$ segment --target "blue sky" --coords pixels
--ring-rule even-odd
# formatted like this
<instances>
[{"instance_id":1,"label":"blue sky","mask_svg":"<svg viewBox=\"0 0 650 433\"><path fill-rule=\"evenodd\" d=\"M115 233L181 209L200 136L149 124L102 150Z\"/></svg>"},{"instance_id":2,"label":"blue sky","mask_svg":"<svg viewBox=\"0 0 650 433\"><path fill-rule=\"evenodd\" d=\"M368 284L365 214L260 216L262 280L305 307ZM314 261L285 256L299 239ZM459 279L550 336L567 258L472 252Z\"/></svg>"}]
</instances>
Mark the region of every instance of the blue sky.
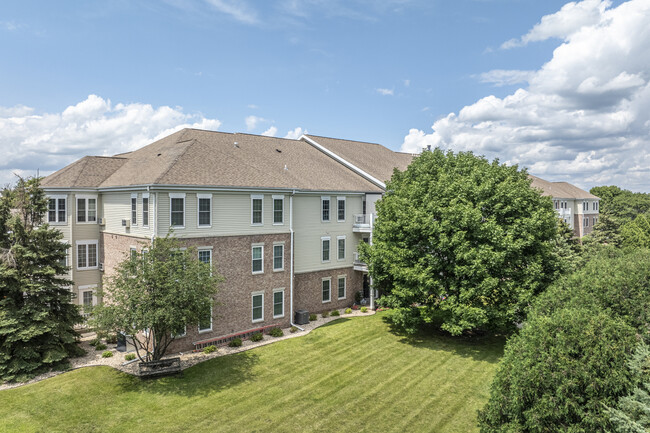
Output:
<instances>
[{"instance_id":1,"label":"blue sky","mask_svg":"<svg viewBox=\"0 0 650 433\"><path fill-rule=\"evenodd\" d=\"M637 101L644 107L650 74L649 35L635 28L630 16L648 13L647 0L625 2L587 0L566 5L564 1L500 0L435 1L309 0L277 1L171 0L164 1L62 2L4 2L0 7L0 49L3 54L0 82L0 148L7 158L0 162L0 183L11 181L11 173L51 172L86 154L112 154L138 147L181 126L297 137L301 132L380 143L395 150L415 151L427 144L458 150L470 150L509 163L517 163L550 180L567 180L585 188L603 184L616 184L636 190L650 191L646 166L649 137L640 109L624 109ZM624 63L605 74L605 66L633 39L631 54L642 61ZM585 56L562 54L560 47L577 48L587 46ZM620 38L609 55L599 41ZM619 155L623 148L637 156L635 166ZM527 112L536 113L535 122L517 116ZM581 76L573 83L558 77ZM600 56L586 55L592 50L606 51ZM619 28L627 28L631 35L619 35Z\"/></svg>"}]
</instances>

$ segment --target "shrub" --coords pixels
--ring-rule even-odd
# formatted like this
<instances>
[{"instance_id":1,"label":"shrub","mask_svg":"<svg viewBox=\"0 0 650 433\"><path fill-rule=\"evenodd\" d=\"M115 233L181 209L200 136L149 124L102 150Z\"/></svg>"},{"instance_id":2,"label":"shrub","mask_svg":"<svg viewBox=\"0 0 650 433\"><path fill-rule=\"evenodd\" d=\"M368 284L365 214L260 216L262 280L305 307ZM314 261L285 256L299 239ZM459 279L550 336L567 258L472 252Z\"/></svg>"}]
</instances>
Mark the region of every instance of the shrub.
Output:
<instances>
[{"instance_id":1,"label":"shrub","mask_svg":"<svg viewBox=\"0 0 650 433\"><path fill-rule=\"evenodd\" d=\"M235 338L229 342L228 345L230 347L241 347L242 345L242 339L240 338Z\"/></svg>"},{"instance_id":2,"label":"shrub","mask_svg":"<svg viewBox=\"0 0 650 433\"><path fill-rule=\"evenodd\" d=\"M368 310L368 308L364 306L360 308L360 310L362 313L366 313Z\"/></svg>"},{"instance_id":3,"label":"shrub","mask_svg":"<svg viewBox=\"0 0 650 433\"><path fill-rule=\"evenodd\" d=\"M270 330L269 335L273 336L274 337L282 337L284 334L281 328L274 328Z\"/></svg>"},{"instance_id":4,"label":"shrub","mask_svg":"<svg viewBox=\"0 0 650 433\"><path fill-rule=\"evenodd\" d=\"M317 315L312 313L312 314L309 315L309 321L316 321L317 319Z\"/></svg>"},{"instance_id":5,"label":"shrub","mask_svg":"<svg viewBox=\"0 0 650 433\"><path fill-rule=\"evenodd\" d=\"M334 310L331 312L331 316L340 316L340 312L338 310Z\"/></svg>"},{"instance_id":6,"label":"shrub","mask_svg":"<svg viewBox=\"0 0 650 433\"><path fill-rule=\"evenodd\" d=\"M293 326L290 328L290 332L293 333L297 332L298 330L299 329L295 326Z\"/></svg>"},{"instance_id":7,"label":"shrub","mask_svg":"<svg viewBox=\"0 0 650 433\"><path fill-rule=\"evenodd\" d=\"M215 345L211 345L209 346L208 346L203 349L203 353L205 354L209 354L216 351L217 349Z\"/></svg>"},{"instance_id":8,"label":"shrub","mask_svg":"<svg viewBox=\"0 0 650 433\"><path fill-rule=\"evenodd\" d=\"M129 353L125 355L124 358L126 361L131 361L135 359L136 357L136 355L132 353Z\"/></svg>"},{"instance_id":9,"label":"shrub","mask_svg":"<svg viewBox=\"0 0 650 433\"><path fill-rule=\"evenodd\" d=\"M350 314L352 313L352 309L350 308L346 308L345 310L345 314Z\"/></svg>"},{"instance_id":10,"label":"shrub","mask_svg":"<svg viewBox=\"0 0 650 433\"><path fill-rule=\"evenodd\" d=\"M109 334L105 339L106 343L109 344L117 344L117 335L115 334Z\"/></svg>"},{"instance_id":11,"label":"shrub","mask_svg":"<svg viewBox=\"0 0 650 433\"><path fill-rule=\"evenodd\" d=\"M90 341L89 340L89 345L94 347L95 346L100 343L101 343L101 340L98 338L96 338L94 339Z\"/></svg>"},{"instance_id":12,"label":"shrub","mask_svg":"<svg viewBox=\"0 0 650 433\"><path fill-rule=\"evenodd\" d=\"M355 301L357 304L361 302L362 298L362 293L360 291L356 291L354 297Z\"/></svg>"},{"instance_id":13,"label":"shrub","mask_svg":"<svg viewBox=\"0 0 650 433\"><path fill-rule=\"evenodd\" d=\"M98 351L104 350L108 347L105 344L101 343L97 343L95 346L95 350Z\"/></svg>"},{"instance_id":14,"label":"shrub","mask_svg":"<svg viewBox=\"0 0 650 433\"><path fill-rule=\"evenodd\" d=\"M102 357L105 358L113 357L113 355L114 355L112 351L108 351L108 350L102 353Z\"/></svg>"},{"instance_id":15,"label":"shrub","mask_svg":"<svg viewBox=\"0 0 650 433\"><path fill-rule=\"evenodd\" d=\"M327 311L325 311L321 313L321 315L324 319L325 318L329 316L329 312Z\"/></svg>"},{"instance_id":16,"label":"shrub","mask_svg":"<svg viewBox=\"0 0 650 433\"><path fill-rule=\"evenodd\" d=\"M252 335L251 334L250 340L253 342L258 342L263 340L263 335L261 332L257 332Z\"/></svg>"}]
</instances>

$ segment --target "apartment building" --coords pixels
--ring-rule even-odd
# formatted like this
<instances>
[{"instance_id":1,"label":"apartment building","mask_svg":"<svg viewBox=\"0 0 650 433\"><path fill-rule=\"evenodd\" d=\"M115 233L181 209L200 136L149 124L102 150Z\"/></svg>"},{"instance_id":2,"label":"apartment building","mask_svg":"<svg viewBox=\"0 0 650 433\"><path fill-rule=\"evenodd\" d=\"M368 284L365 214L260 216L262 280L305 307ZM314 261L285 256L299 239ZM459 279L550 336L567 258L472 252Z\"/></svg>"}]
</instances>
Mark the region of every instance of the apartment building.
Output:
<instances>
[{"instance_id":1,"label":"apartment building","mask_svg":"<svg viewBox=\"0 0 650 433\"><path fill-rule=\"evenodd\" d=\"M554 208L560 218L564 220L574 232L574 235L579 238L592 232L594 225L598 222L599 214L599 203L600 199L596 196L573 185L566 182L550 182L534 176L530 175L532 182L531 186L543 190L542 195L552 197Z\"/></svg>"},{"instance_id":2,"label":"apartment building","mask_svg":"<svg viewBox=\"0 0 650 433\"><path fill-rule=\"evenodd\" d=\"M48 222L61 230L70 246L68 261L76 302L85 307L99 302L96 294L106 276L134 250L146 249L154 237L173 233L183 244L197 248L199 260L212 264L225 279L210 316L198 324L187 324L185 331L170 350L188 350L213 339L268 326L289 326L295 311L301 309L316 312L351 306L358 291L372 298L366 265L358 260L357 247L360 242L371 242L375 203L381 196L394 169L405 170L413 155L394 152L380 145L308 135L296 140L188 129L184 129L133 152L107 157L87 156L45 178L42 185L49 197Z\"/></svg>"}]
</instances>

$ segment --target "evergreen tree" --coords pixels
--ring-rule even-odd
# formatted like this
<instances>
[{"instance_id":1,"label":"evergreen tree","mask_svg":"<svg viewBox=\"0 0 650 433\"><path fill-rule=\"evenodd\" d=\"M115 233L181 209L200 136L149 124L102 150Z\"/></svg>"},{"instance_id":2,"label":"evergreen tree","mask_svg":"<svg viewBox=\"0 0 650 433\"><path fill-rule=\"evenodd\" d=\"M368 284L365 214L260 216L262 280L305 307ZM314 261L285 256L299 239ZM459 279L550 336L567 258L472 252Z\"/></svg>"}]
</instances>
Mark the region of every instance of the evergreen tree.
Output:
<instances>
[{"instance_id":1,"label":"evergreen tree","mask_svg":"<svg viewBox=\"0 0 650 433\"><path fill-rule=\"evenodd\" d=\"M77 345L78 335L74 330L74 325L83 321L76 306L71 303L72 293L69 289L71 282L63 277L68 269L64 264L68 246L62 242L63 234L43 222L47 209L47 200L38 178L20 179L14 189L4 189L0 201L0 381L23 381L48 370L66 368L68 357L80 354L80 350Z\"/></svg>"}]
</instances>

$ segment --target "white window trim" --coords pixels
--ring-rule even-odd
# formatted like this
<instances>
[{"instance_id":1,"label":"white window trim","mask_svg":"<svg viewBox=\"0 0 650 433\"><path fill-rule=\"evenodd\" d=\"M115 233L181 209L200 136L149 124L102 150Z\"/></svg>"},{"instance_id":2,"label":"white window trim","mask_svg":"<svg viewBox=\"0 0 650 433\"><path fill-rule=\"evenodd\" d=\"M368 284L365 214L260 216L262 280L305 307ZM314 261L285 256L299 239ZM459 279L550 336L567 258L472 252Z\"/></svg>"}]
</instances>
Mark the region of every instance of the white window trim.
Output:
<instances>
[{"instance_id":1,"label":"white window trim","mask_svg":"<svg viewBox=\"0 0 650 433\"><path fill-rule=\"evenodd\" d=\"M198 247L197 250L197 258L198 260L200 256L200 252L205 251L209 251L210 253L210 260L209 265L211 270L210 275L212 275L213 257L213 247L211 246L207 246L203 247Z\"/></svg>"},{"instance_id":2,"label":"white window trim","mask_svg":"<svg viewBox=\"0 0 650 433\"><path fill-rule=\"evenodd\" d=\"M331 282L332 278L330 277L326 277L321 279L321 295L322 303L327 303L331 302L332 296L332 286ZM325 281L329 281L329 298L326 300L322 299L323 291L323 282Z\"/></svg>"},{"instance_id":3,"label":"white window trim","mask_svg":"<svg viewBox=\"0 0 650 433\"><path fill-rule=\"evenodd\" d=\"M337 277L337 299L339 300L346 299L347 295L347 275L340 275L338 276ZM339 286L338 288L339 281L341 278L344 279L344 293L343 297L339 297L338 294Z\"/></svg>"},{"instance_id":4,"label":"white window trim","mask_svg":"<svg viewBox=\"0 0 650 433\"><path fill-rule=\"evenodd\" d=\"M98 195L76 195L75 197L74 222L79 225L86 224L98 224L99 218L99 210ZM77 213L78 201L81 199L85 200L85 221L81 222L77 221L78 211ZM91 199L95 199L95 221L88 221L88 209L89 211L88 200Z\"/></svg>"},{"instance_id":5,"label":"white window trim","mask_svg":"<svg viewBox=\"0 0 650 433\"><path fill-rule=\"evenodd\" d=\"M196 202L197 210L197 228L211 228L212 226L213 215L212 198L212 194L197 194L197 204ZM200 224L200 208L199 204L201 199L208 199L210 204L209 203L210 213L210 224L206 225L204 224Z\"/></svg>"},{"instance_id":6,"label":"white window trim","mask_svg":"<svg viewBox=\"0 0 650 433\"><path fill-rule=\"evenodd\" d=\"M321 263L330 263L331 261L331 251L332 253L331 237L327 236L323 237L321 237L320 250L321 259ZM324 260L323 253L323 244L325 240L329 241L329 256L328 260Z\"/></svg>"},{"instance_id":7,"label":"white window trim","mask_svg":"<svg viewBox=\"0 0 650 433\"><path fill-rule=\"evenodd\" d=\"M251 194L250 198L251 218L251 226L263 226L264 224L264 195L258 194ZM253 212L254 210L253 201L257 199L260 199L262 204L261 213L261 222L259 223L254 223L253 220Z\"/></svg>"},{"instance_id":8,"label":"white window trim","mask_svg":"<svg viewBox=\"0 0 650 433\"><path fill-rule=\"evenodd\" d=\"M210 307L210 327L208 328L202 329L200 328L200 324L197 325L198 333L201 334L205 333L210 332L213 330L213 310L211 305Z\"/></svg>"},{"instance_id":9,"label":"white window trim","mask_svg":"<svg viewBox=\"0 0 650 433\"><path fill-rule=\"evenodd\" d=\"M142 193L141 210L141 216L143 224L142 225L143 228L148 228L149 226L149 222L151 218L151 201L149 197L151 195L148 193ZM148 211L147 209L148 219L147 224L144 223L144 206L143 202L144 198L148 200Z\"/></svg>"},{"instance_id":10,"label":"white window trim","mask_svg":"<svg viewBox=\"0 0 650 433\"><path fill-rule=\"evenodd\" d=\"M332 206L331 197L329 196L321 196L320 214L320 218L322 223L328 223L332 220L331 216L332 212ZM324 221L323 216L323 204L326 199L329 203L329 219Z\"/></svg>"},{"instance_id":11,"label":"white window trim","mask_svg":"<svg viewBox=\"0 0 650 433\"><path fill-rule=\"evenodd\" d=\"M186 207L187 203L186 198L186 193L169 193L169 227L175 229L173 230L180 229L184 229L186 221ZM172 226L172 199L179 199L183 199L183 226Z\"/></svg>"},{"instance_id":12,"label":"white window trim","mask_svg":"<svg viewBox=\"0 0 650 433\"><path fill-rule=\"evenodd\" d=\"M345 234L340 236L337 236L337 242L336 249L337 257L337 261L342 261L346 260L347 254L347 243ZM339 243L340 239L344 241L344 253L343 258L339 258ZM331 251L330 254L331 256Z\"/></svg>"},{"instance_id":13,"label":"white window trim","mask_svg":"<svg viewBox=\"0 0 650 433\"><path fill-rule=\"evenodd\" d=\"M273 313L273 317L274 319L281 318L285 316L285 299L284 301L285 295L284 297L285 292L285 288L279 288L273 290L273 310L272 308ZM280 315L275 315L275 294L277 293L282 293L282 314Z\"/></svg>"},{"instance_id":14,"label":"white window trim","mask_svg":"<svg viewBox=\"0 0 650 433\"><path fill-rule=\"evenodd\" d=\"M284 225L284 215L285 211L284 200L285 195L272 195L272 203L273 221L273 225ZM275 222L275 200L281 200L282 202L282 222Z\"/></svg>"},{"instance_id":15,"label":"white window trim","mask_svg":"<svg viewBox=\"0 0 650 433\"><path fill-rule=\"evenodd\" d=\"M98 269L99 261L99 255L98 240L77 240L75 247L75 269L80 270L91 270ZM90 263L89 262L88 246L93 244L96 246L96 250L97 254L96 261L97 265L92 267L88 266L84 267L79 267L78 248L79 245L86 245L86 264Z\"/></svg>"},{"instance_id":16,"label":"white window trim","mask_svg":"<svg viewBox=\"0 0 650 433\"><path fill-rule=\"evenodd\" d=\"M48 224L53 225L67 225L68 217L68 204L67 195L48 195L48 214L47 221L48 219ZM54 198L55 202L55 221L49 221L49 200ZM65 202L65 221L59 221L59 200L64 198Z\"/></svg>"},{"instance_id":17,"label":"white window trim","mask_svg":"<svg viewBox=\"0 0 650 433\"><path fill-rule=\"evenodd\" d=\"M281 242L274 242L273 245L273 272L280 272L284 271L284 264L285 246L285 242L283 241ZM275 266L275 247L277 246L281 246L282 248L282 267L276 269Z\"/></svg>"},{"instance_id":18,"label":"white window trim","mask_svg":"<svg viewBox=\"0 0 650 433\"><path fill-rule=\"evenodd\" d=\"M97 284L93 284L89 285L86 285L78 286L78 291L81 296L79 296L80 301L79 305L84 306L83 301L83 292L92 291L93 294L92 299L92 306L96 306L98 303L97 295L96 294L96 290L98 286Z\"/></svg>"},{"instance_id":19,"label":"white window trim","mask_svg":"<svg viewBox=\"0 0 650 433\"><path fill-rule=\"evenodd\" d=\"M263 291L259 291L257 292L252 292L251 295L251 315L252 323L264 322L264 293ZM254 309L253 305L253 299L255 296L259 296L261 295L262 297L262 314L260 319L254 319L253 314Z\"/></svg>"},{"instance_id":20,"label":"white window trim","mask_svg":"<svg viewBox=\"0 0 650 433\"><path fill-rule=\"evenodd\" d=\"M346 197L344 196L337 196L337 204L336 208L337 212L337 222L345 222L346 220L347 208ZM343 201L345 203L344 206L344 217L343 219L339 219L339 201Z\"/></svg>"},{"instance_id":21,"label":"white window trim","mask_svg":"<svg viewBox=\"0 0 650 433\"><path fill-rule=\"evenodd\" d=\"M253 275L263 274L264 272L264 244L262 243L253 243L255 244L251 244L251 270ZM261 271L253 271L253 263L254 259L253 254L253 250L258 247L261 248Z\"/></svg>"},{"instance_id":22,"label":"white window trim","mask_svg":"<svg viewBox=\"0 0 650 433\"><path fill-rule=\"evenodd\" d=\"M130 208L130 216L129 220L131 221L131 226L137 226L138 224L138 194L136 193L132 193L131 195ZM134 211L133 207L133 203L135 203L135 223L133 220Z\"/></svg>"}]
</instances>

